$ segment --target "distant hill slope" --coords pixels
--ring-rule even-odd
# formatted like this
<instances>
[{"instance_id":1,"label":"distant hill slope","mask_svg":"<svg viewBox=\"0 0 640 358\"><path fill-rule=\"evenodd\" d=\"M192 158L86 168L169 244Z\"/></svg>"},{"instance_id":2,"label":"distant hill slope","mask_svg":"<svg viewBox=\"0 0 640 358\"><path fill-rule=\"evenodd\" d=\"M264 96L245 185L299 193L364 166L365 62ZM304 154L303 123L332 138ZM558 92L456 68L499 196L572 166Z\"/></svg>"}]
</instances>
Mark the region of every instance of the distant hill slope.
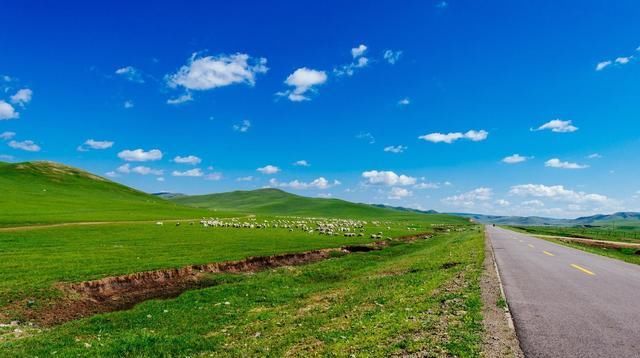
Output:
<instances>
[{"instance_id":1,"label":"distant hill slope","mask_svg":"<svg viewBox=\"0 0 640 358\"><path fill-rule=\"evenodd\" d=\"M511 225L534 226L614 226L622 228L640 228L640 213L632 212L619 212L612 214L601 214L573 219L562 219L532 216L527 217L517 216L496 216L479 214L461 213L452 213L450 214L472 219L478 222L488 224Z\"/></svg>"},{"instance_id":2,"label":"distant hill slope","mask_svg":"<svg viewBox=\"0 0 640 358\"><path fill-rule=\"evenodd\" d=\"M25 162L23 163L0 163L0 217L0 226L20 225L46 223L96 221L149 220L175 218L196 218L202 216L205 210L198 210L161 199L114 182L79 169L52 162Z\"/></svg>"},{"instance_id":3,"label":"distant hill slope","mask_svg":"<svg viewBox=\"0 0 640 358\"><path fill-rule=\"evenodd\" d=\"M195 207L267 215L302 216L333 217L373 219L415 220L448 223L463 223L468 221L451 215L429 214L378 207L371 205L354 203L338 199L313 198L296 195L277 189L259 189L251 191L237 191L226 193L181 197L169 199L174 202Z\"/></svg>"}]
</instances>

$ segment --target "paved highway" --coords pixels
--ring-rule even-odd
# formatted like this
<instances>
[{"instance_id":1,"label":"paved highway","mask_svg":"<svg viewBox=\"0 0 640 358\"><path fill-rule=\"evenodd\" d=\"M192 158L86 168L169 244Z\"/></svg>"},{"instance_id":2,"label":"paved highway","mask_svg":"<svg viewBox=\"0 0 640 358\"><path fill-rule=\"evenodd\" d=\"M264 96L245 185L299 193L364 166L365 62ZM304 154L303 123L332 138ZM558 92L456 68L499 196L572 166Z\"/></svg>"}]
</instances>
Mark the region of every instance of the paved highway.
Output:
<instances>
[{"instance_id":1,"label":"paved highway","mask_svg":"<svg viewBox=\"0 0 640 358\"><path fill-rule=\"evenodd\" d=\"M487 226L487 233L491 241L507 299L514 321L519 340L526 357L640 357L640 265L634 265L573 249L530 236L495 227Z\"/></svg>"}]
</instances>

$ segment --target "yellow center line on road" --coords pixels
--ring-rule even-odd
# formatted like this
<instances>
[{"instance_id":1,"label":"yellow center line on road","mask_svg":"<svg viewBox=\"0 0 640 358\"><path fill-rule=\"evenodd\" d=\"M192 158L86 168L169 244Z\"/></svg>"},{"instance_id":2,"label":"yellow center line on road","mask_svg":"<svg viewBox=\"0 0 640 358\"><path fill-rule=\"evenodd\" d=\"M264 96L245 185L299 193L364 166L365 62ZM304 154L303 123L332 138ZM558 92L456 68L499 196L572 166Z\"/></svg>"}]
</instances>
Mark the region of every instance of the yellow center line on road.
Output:
<instances>
[{"instance_id":1,"label":"yellow center line on road","mask_svg":"<svg viewBox=\"0 0 640 358\"><path fill-rule=\"evenodd\" d=\"M547 251L543 251L543 253L549 256L555 256L555 255Z\"/></svg>"},{"instance_id":2,"label":"yellow center line on road","mask_svg":"<svg viewBox=\"0 0 640 358\"><path fill-rule=\"evenodd\" d=\"M580 266L575 264L571 264L572 267L581 271L587 274L591 275L595 275L596 274Z\"/></svg>"},{"instance_id":3,"label":"yellow center line on road","mask_svg":"<svg viewBox=\"0 0 640 358\"><path fill-rule=\"evenodd\" d=\"M534 245L530 244L527 245L531 248L534 248Z\"/></svg>"}]
</instances>

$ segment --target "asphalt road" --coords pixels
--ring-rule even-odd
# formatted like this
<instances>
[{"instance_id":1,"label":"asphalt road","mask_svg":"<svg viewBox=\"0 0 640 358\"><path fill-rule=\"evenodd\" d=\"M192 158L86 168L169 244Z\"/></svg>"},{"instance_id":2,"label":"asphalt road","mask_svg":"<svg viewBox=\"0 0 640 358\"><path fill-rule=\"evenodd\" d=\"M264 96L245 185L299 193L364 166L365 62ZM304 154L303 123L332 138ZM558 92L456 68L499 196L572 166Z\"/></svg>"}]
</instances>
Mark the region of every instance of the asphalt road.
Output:
<instances>
[{"instance_id":1,"label":"asphalt road","mask_svg":"<svg viewBox=\"0 0 640 358\"><path fill-rule=\"evenodd\" d=\"M487 233L491 240L509 307L513 316L517 334L526 357L640 357L640 265L635 265L559 245L541 239L495 227L487 226Z\"/></svg>"}]
</instances>

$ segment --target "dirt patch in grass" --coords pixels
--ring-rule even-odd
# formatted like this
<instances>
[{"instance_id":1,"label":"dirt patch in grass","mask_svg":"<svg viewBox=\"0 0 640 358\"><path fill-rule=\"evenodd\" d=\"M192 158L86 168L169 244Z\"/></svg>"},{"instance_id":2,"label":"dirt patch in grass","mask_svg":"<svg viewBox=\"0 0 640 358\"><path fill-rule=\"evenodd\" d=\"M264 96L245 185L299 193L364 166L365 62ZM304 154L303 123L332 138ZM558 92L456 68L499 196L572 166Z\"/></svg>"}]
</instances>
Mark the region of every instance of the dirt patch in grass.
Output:
<instances>
[{"instance_id":1,"label":"dirt patch in grass","mask_svg":"<svg viewBox=\"0 0 640 358\"><path fill-rule=\"evenodd\" d=\"M389 239L364 245L356 245L307 251L298 253L288 253L269 256L250 257L242 260L194 265L177 268L148 271L75 283L60 283L55 286L64 293L64 298L43 307L29 308L25 301L9 309L32 321L48 327L95 314L128 309L143 301L160 298L173 298L188 290L212 286L220 283L210 274L225 273L250 273L274 268L299 265L316 262L340 255L380 250L389 245ZM407 242L430 238L426 233L395 238L394 241Z\"/></svg>"},{"instance_id":2,"label":"dirt patch in grass","mask_svg":"<svg viewBox=\"0 0 640 358\"><path fill-rule=\"evenodd\" d=\"M485 253L484 268L480 282L483 305L483 321L484 331L483 356L491 358L512 357L522 358L524 355L520 348L514 327L510 321L510 315L508 315L508 307L502 293L499 277L496 268L492 245L489 238L485 236Z\"/></svg>"}]
</instances>

